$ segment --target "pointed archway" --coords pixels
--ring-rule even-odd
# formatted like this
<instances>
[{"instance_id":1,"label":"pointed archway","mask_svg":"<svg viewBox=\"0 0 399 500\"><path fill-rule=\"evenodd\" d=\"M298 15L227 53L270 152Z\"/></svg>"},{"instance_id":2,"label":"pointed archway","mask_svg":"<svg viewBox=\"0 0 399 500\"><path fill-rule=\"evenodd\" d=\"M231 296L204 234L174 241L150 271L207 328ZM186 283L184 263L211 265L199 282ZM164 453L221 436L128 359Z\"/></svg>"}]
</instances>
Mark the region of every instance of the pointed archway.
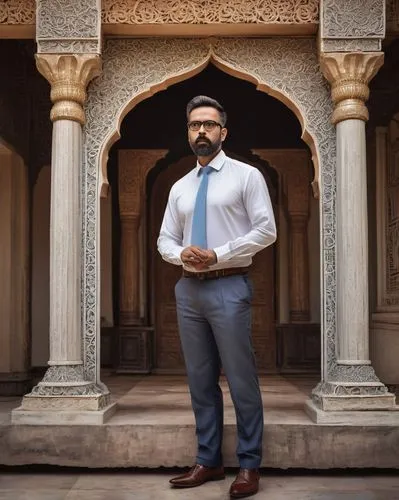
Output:
<instances>
[{"instance_id":1,"label":"pointed archway","mask_svg":"<svg viewBox=\"0 0 399 500\"><path fill-rule=\"evenodd\" d=\"M335 158L335 131L328 119L331 113L331 103L327 87L319 70L316 43L312 40L274 39L182 40L108 40L104 53L104 70L102 75L90 88L87 110L88 122L86 128L86 160L84 172L83 251L84 258L83 267L84 282L83 299L84 355L85 375L90 380L99 380L99 310L97 297L99 292L97 239L99 228L99 195L105 191L107 183L105 167L110 146L118 139L120 124L126 114L139 102L153 94L200 72L212 60L220 69L257 84L257 89L270 93L283 102L295 112L302 126L302 136L311 149L315 171L315 190L319 180L322 187L321 208L321 244L323 281L321 294L322 298L323 320L322 325L323 355L322 380L335 364L335 218L334 208L335 186L334 162Z\"/></svg>"}]
</instances>

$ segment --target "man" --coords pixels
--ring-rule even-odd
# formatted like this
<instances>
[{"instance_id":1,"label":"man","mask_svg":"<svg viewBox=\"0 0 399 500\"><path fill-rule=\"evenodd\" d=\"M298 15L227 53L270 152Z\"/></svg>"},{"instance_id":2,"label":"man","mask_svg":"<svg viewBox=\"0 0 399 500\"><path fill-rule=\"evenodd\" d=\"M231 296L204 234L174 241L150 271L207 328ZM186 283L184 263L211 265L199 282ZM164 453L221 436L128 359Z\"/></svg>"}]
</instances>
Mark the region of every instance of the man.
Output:
<instances>
[{"instance_id":1,"label":"man","mask_svg":"<svg viewBox=\"0 0 399 500\"><path fill-rule=\"evenodd\" d=\"M272 207L264 178L256 168L227 157L222 150L222 144L227 135L225 110L216 100L205 96L197 96L187 104L188 138L191 147L197 158L197 166L172 186L158 241L158 249L164 260L173 264L183 266L183 276L175 287L179 331L187 372L198 442L198 452L195 466L187 473L170 480L174 487L194 487L211 480L224 479L224 471L222 462L223 398L219 384L220 368L224 370L236 412L238 436L237 454L240 466L240 472L230 488L230 497L241 498L258 492L262 447L263 409L251 341L251 306L252 292L248 274L253 255L276 240L276 230Z\"/></svg>"}]
</instances>

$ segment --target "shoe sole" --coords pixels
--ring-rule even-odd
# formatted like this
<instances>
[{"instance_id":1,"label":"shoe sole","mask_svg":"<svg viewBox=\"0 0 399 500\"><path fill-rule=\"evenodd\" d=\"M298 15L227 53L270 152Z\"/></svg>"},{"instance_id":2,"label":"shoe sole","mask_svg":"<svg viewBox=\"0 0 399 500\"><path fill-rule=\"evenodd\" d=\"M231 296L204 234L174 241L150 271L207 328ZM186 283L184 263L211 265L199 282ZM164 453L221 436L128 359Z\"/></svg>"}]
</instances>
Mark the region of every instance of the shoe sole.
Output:
<instances>
[{"instance_id":1,"label":"shoe sole","mask_svg":"<svg viewBox=\"0 0 399 500\"><path fill-rule=\"evenodd\" d=\"M249 497L254 495L258 493L259 489L255 489L257 490L250 493L246 493L232 494L230 492L230 498L237 499Z\"/></svg>"},{"instance_id":2,"label":"shoe sole","mask_svg":"<svg viewBox=\"0 0 399 500\"><path fill-rule=\"evenodd\" d=\"M185 485L179 484L170 483L172 487L177 488L183 489L184 488L192 488L200 486L206 483L207 482L224 480L225 479L225 475L221 476L219 476L213 477L204 481L199 482L197 483Z\"/></svg>"}]
</instances>

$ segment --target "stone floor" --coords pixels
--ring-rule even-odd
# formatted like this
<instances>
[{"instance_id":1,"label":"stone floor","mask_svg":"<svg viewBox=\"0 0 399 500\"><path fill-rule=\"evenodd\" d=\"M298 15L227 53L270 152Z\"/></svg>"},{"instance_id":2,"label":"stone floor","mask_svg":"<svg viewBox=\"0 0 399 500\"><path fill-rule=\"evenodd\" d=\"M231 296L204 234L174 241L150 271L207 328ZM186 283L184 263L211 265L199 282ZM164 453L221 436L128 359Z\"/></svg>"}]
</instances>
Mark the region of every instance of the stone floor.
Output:
<instances>
[{"instance_id":1,"label":"stone floor","mask_svg":"<svg viewBox=\"0 0 399 500\"><path fill-rule=\"evenodd\" d=\"M229 470L226 480L207 484L190 490L177 490L169 488L168 479L178 471L139 471L135 470L119 472L89 471L64 471L57 469L41 472L31 472L6 469L0 471L0 500L172 500L229 500L228 489L234 477L234 470ZM298 473L263 470L260 491L253 499L262 500L399 500L399 477L390 471L366 474L352 473Z\"/></svg>"},{"instance_id":2,"label":"stone floor","mask_svg":"<svg viewBox=\"0 0 399 500\"><path fill-rule=\"evenodd\" d=\"M115 375L104 373L102 379L107 385L118 408L116 412L105 424L97 425L74 424L68 425L48 425L44 422L37 425L11 425L10 411L21 403L19 398L0 399L0 464L11 466L34 464L95 468L133 468L185 467L191 465L196 453L195 426L186 379L182 376L166 376L162 375L140 376ZM365 425L354 420L350 425L333 425L315 424L304 411L304 404L317 381L315 377L270 375L260 377L265 419L262 467L274 469L335 469L358 468L399 469L399 426L382 422ZM237 467L235 414L226 381L221 380L225 404L225 420L223 450L225 467ZM217 484L208 488L218 488Z\"/></svg>"},{"instance_id":3,"label":"stone floor","mask_svg":"<svg viewBox=\"0 0 399 500\"><path fill-rule=\"evenodd\" d=\"M133 425L145 421L148 425L162 423L171 418L183 425L194 423L186 378L179 375L159 375L143 376L115 375L106 371L102 374L102 379L109 389L113 400L118 403L118 410L106 424L113 425ZM260 382L265 412L265 423L305 423L310 422L303 409L306 400L318 381L317 377L295 375L289 376L272 375L260 377ZM20 405L20 398L0 398L0 425L10 423L10 411ZM225 402L225 424L235 424L235 416L226 381L222 379L221 384Z\"/></svg>"}]
</instances>

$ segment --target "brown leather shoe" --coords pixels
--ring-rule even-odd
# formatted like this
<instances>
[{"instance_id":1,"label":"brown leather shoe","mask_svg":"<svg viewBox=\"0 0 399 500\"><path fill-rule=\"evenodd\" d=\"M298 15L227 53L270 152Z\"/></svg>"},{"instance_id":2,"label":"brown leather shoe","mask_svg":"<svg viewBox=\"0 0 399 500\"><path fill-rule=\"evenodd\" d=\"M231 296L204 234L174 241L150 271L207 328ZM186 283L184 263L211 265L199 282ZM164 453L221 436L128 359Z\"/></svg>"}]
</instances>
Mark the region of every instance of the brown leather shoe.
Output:
<instances>
[{"instance_id":1,"label":"brown leather shoe","mask_svg":"<svg viewBox=\"0 0 399 500\"><path fill-rule=\"evenodd\" d=\"M260 477L258 469L240 469L240 470L235 480L232 484L230 488L230 496L233 498L243 498L257 493L259 488L259 479Z\"/></svg>"},{"instance_id":2,"label":"brown leather shoe","mask_svg":"<svg viewBox=\"0 0 399 500\"><path fill-rule=\"evenodd\" d=\"M189 472L171 479L169 482L175 487L180 488L189 488L199 486L208 481L212 481L221 480L225 478L224 470L223 466L217 467L209 467L199 464L195 464Z\"/></svg>"}]
</instances>

